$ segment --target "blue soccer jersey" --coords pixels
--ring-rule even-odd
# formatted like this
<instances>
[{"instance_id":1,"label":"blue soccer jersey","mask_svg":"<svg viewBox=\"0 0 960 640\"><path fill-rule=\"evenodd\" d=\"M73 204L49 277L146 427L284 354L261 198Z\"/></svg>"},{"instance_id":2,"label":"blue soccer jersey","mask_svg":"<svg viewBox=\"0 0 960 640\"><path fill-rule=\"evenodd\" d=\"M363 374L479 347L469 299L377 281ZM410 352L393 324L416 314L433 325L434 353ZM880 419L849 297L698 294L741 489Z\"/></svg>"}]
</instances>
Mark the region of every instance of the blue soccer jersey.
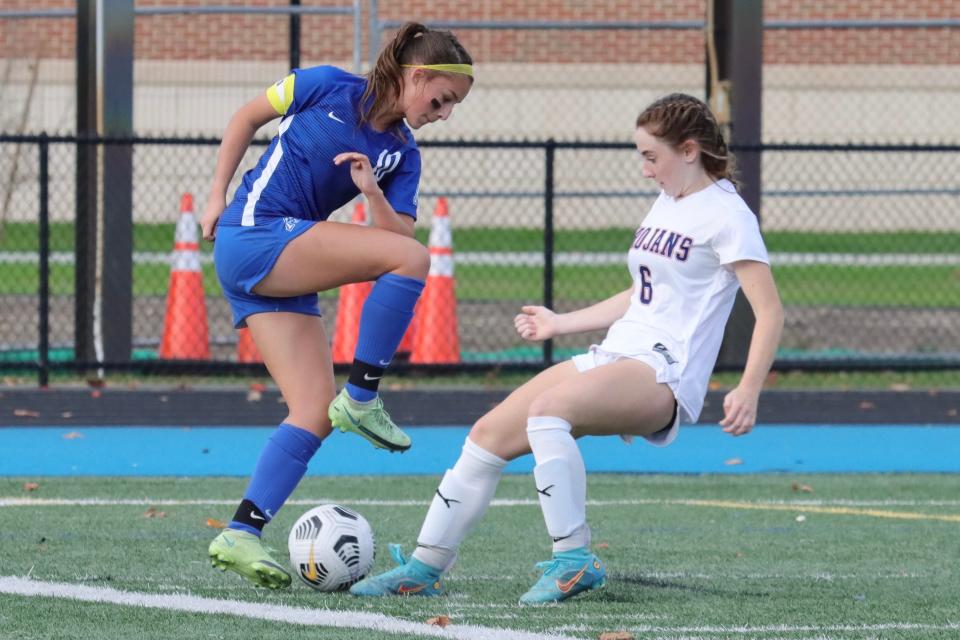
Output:
<instances>
[{"instance_id":1,"label":"blue soccer jersey","mask_svg":"<svg viewBox=\"0 0 960 640\"><path fill-rule=\"evenodd\" d=\"M395 211L416 218L418 188L421 169L420 153L410 131L403 122L399 125L405 141L392 132L377 132L368 124L358 125L360 100L366 85L365 79L331 66L320 66L307 69L298 69L268 89L267 98L282 117L277 134L254 168L246 172L231 202L221 216L219 225L257 226L258 222L277 217L289 217L310 220L322 220L357 196L359 191L351 179L349 164L333 165L333 158L341 152L360 152L369 158L379 185Z\"/></svg>"}]
</instances>

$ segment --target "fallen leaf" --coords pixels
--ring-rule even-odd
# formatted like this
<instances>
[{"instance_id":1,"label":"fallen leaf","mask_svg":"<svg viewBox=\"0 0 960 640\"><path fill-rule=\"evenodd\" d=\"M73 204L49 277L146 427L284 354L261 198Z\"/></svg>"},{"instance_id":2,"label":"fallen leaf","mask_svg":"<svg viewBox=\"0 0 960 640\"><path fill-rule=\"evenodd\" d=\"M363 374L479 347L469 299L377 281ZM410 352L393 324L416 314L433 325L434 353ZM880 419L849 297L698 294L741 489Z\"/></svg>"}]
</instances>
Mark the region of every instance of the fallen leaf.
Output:
<instances>
[{"instance_id":1,"label":"fallen leaf","mask_svg":"<svg viewBox=\"0 0 960 640\"><path fill-rule=\"evenodd\" d=\"M449 617L445 615L440 615L435 617L431 618L426 621L427 624L433 626L438 626L442 628L449 626L452 623Z\"/></svg>"},{"instance_id":2,"label":"fallen leaf","mask_svg":"<svg viewBox=\"0 0 960 640\"><path fill-rule=\"evenodd\" d=\"M101 397L102 393L100 389L94 389L90 394L92 398L97 399Z\"/></svg>"},{"instance_id":3,"label":"fallen leaf","mask_svg":"<svg viewBox=\"0 0 960 640\"><path fill-rule=\"evenodd\" d=\"M65 411L60 414L62 418L72 418L74 414L72 414L74 413L69 411Z\"/></svg>"},{"instance_id":4,"label":"fallen leaf","mask_svg":"<svg viewBox=\"0 0 960 640\"><path fill-rule=\"evenodd\" d=\"M794 492L813 493L813 489L811 485L796 483L798 482L793 482L791 487Z\"/></svg>"},{"instance_id":5,"label":"fallen leaf","mask_svg":"<svg viewBox=\"0 0 960 640\"><path fill-rule=\"evenodd\" d=\"M721 384L719 382L715 382L711 381L708 385L708 389L712 391L714 391L719 390L723 388Z\"/></svg>"},{"instance_id":6,"label":"fallen leaf","mask_svg":"<svg viewBox=\"0 0 960 640\"><path fill-rule=\"evenodd\" d=\"M742 552L739 552L739 551L735 553L735 557L740 558L746 557L744 556L746 555Z\"/></svg>"},{"instance_id":7,"label":"fallen leaf","mask_svg":"<svg viewBox=\"0 0 960 640\"><path fill-rule=\"evenodd\" d=\"M725 461L724 464L728 466L740 465L744 463L743 462L742 459L738 458L732 458Z\"/></svg>"},{"instance_id":8,"label":"fallen leaf","mask_svg":"<svg viewBox=\"0 0 960 640\"><path fill-rule=\"evenodd\" d=\"M634 640L634 635L626 631L615 631L613 632L604 632L599 635L598 640Z\"/></svg>"},{"instance_id":9,"label":"fallen leaf","mask_svg":"<svg viewBox=\"0 0 960 640\"><path fill-rule=\"evenodd\" d=\"M911 390L911 385L904 383L893 383L889 385L889 389L892 391L902 392Z\"/></svg>"},{"instance_id":10,"label":"fallen leaf","mask_svg":"<svg viewBox=\"0 0 960 640\"><path fill-rule=\"evenodd\" d=\"M259 402L262 398L262 392L251 388L248 392L246 398L248 402Z\"/></svg>"},{"instance_id":11,"label":"fallen leaf","mask_svg":"<svg viewBox=\"0 0 960 640\"><path fill-rule=\"evenodd\" d=\"M87 383L90 387L99 389L105 386L105 380L102 378L88 378Z\"/></svg>"},{"instance_id":12,"label":"fallen leaf","mask_svg":"<svg viewBox=\"0 0 960 640\"><path fill-rule=\"evenodd\" d=\"M84 437L82 433L73 431L65 434L62 437L69 440L77 439L81 439Z\"/></svg>"},{"instance_id":13,"label":"fallen leaf","mask_svg":"<svg viewBox=\"0 0 960 640\"><path fill-rule=\"evenodd\" d=\"M217 529L223 529L227 527L227 524L223 522L213 518L208 518L206 521L206 526Z\"/></svg>"},{"instance_id":14,"label":"fallen leaf","mask_svg":"<svg viewBox=\"0 0 960 640\"><path fill-rule=\"evenodd\" d=\"M250 384L249 389L261 392L265 392L267 388L265 384L256 382Z\"/></svg>"},{"instance_id":15,"label":"fallen leaf","mask_svg":"<svg viewBox=\"0 0 960 640\"><path fill-rule=\"evenodd\" d=\"M148 518L164 518L167 514L163 511L159 511L154 507L150 507L144 512L143 517Z\"/></svg>"},{"instance_id":16,"label":"fallen leaf","mask_svg":"<svg viewBox=\"0 0 960 640\"><path fill-rule=\"evenodd\" d=\"M875 404L869 401L861 401L859 405L859 408L863 410L871 410L875 408Z\"/></svg>"},{"instance_id":17,"label":"fallen leaf","mask_svg":"<svg viewBox=\"0 0 960 640\"><path fill-rule=\"evenodd\" d=\"M34 491L38 489L40 485L34 482L27 482L23 484L23 490L30 492Z\"/></svg>"},{"instance_id":18,"label":"fallen leaf","mask_svg":"<svg viewBox=\"0 0 960 640\"><path fill-rule=\"evenodd\" d=\"M947 415L951 417L954 417L958 415L958 410L954 408L952 408L947 411Z\"/></svg>"},{"instance_id":19,"label":"fallen leaf","mask_svg":"<svg viewBox=\"0 0 960 640\"><path fill-rule=\"evenodd\" d=\"M40 416L40 413L37 411L26 409L14 409L13 415L17 417L24 417L35 418Z\"/></svg>"},{"instance_id":20,"label":"fallen leaf","mask_svg":"<svg viewBox=\"0 0 960 640\"><path fill-rule=\"evenodd\" d=\"M606 542L602 542L595 545L594 546L595 548L600 549L608 549L610 544Z\"/></svg>"}]
</instances>

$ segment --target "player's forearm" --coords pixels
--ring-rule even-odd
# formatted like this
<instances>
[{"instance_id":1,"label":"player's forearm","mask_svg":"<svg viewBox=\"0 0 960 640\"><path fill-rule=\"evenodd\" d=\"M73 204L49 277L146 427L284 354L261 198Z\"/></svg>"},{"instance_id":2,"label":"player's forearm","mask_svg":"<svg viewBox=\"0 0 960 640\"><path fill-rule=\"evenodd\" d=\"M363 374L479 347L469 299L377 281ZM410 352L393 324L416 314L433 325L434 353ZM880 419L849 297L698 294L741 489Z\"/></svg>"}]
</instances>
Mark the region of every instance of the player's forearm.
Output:
<instances>
[{"instance_id":1,"label":"player's forearm","mask_svg":"<svg viewBox=\"0 0 960 640\"><path fill-rule=\"evenodd\" d=\"M401 218L402 213L398 215L384 195L382 191L378 190L375 193L365 194L370 212L373 226L396 233L412 237L412 227L406 224Z\"/></svg>"},{"instance_id":2,"label":"player's forearm","mask_svg":"<svg viewBox=\"0 0 960 640\"><path fill-rule=\"evenodd\" d=\"M231 118L224 133L218 154L211 190L211 198L215 197L225 199L227 189L246 151L256 132L258 127L238 114Z\"/></svg>"},{"instance_id":3,"label":"player's forearm","mask_svg":"<svg viewBox=\"0 0 960 640\"><path fill-rule=\"evenodd\" d=\"M756 319L749 349L747 361L739 385L759 393L774 360L777 348L779 344L784 321L782 306L777 302L766 307L755 311Z\"/></svg>"},{"instance_id":4,"label":"player's forearm","mask_svg":"<svg viewBox=\"0 0 960 640\"><path fill-rule=\"evenodd\" d=\"M591 306L568 313L560 314L557 319L558 333L563 334L569 334L609 328L613 323L624 315L629 307L632 289L628 289L609 298Z\"/></svg>"}]
</instances>

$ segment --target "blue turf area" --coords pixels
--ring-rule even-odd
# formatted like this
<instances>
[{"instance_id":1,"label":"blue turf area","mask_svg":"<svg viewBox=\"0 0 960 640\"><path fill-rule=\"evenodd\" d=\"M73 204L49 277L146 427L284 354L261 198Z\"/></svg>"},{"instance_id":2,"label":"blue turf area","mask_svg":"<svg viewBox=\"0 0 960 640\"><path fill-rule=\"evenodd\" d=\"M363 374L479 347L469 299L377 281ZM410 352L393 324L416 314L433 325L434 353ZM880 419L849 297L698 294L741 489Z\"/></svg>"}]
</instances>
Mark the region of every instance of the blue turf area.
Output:
<instances>
[{"instance_id":1,"label":"blue turf area","mask_svg":"<svg viewBox=\"0 0 960 640\"><path fill-rule=\"evenodd\" d=\"M700 473L815 472L960 472L960 428L951 426L897 425L818 426L814 425L758 426L751 435L733 439L715 426L684 426L677 440L667 448L655 448L638 439L631 446L614 437L582 439L581 445L589 472ZM216 427L75 427L71 429L34 427L30 428L0 428L0 475L33 476L107 475L114 476L248 476L259 452L272 429ZM336 433L329 437L310 464L308 475L440 474L456 460L468 428L455 426L409 428L414 443L410 451L398 455L375 449L356 436ZM529 455L511 463L507 472L531 472L533 464Z\"/></svg>"}]
</instances>

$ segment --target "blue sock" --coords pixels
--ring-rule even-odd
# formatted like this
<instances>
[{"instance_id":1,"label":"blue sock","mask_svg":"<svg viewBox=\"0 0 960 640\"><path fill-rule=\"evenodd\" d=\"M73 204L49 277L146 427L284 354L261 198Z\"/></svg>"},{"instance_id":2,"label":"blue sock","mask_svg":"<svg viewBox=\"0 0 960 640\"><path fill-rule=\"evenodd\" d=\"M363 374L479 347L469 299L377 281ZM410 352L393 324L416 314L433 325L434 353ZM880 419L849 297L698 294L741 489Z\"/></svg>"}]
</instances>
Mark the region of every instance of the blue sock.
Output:
<instances>
[{"instance_id":1,"label":"blue sock","mask_svg":"<svg viewBox=\"0 0 960 640\"><path fill-rule=\"evenodd\" d=\"M282 422L268 440L261 453L239 508L228 527L232 529L246 531L259 536L264 525L272 519L293 491L307 470L307 464L321 444L322 440L309 431Z\"/></svg>"},{"instance_id":2,"label":"blue sock","mask_svg":"<svg viewBox=\"0 0 960 640\"><path fill-rule=\"evenodd\" d=\"M379 381L394 355L413 317L414 308L424 286L424 281L388 272L377 280L362 309L357 346L348 382L345 387L350 398L362 402L372 400L377 396Z\"/></svg>"}]
</instances>

